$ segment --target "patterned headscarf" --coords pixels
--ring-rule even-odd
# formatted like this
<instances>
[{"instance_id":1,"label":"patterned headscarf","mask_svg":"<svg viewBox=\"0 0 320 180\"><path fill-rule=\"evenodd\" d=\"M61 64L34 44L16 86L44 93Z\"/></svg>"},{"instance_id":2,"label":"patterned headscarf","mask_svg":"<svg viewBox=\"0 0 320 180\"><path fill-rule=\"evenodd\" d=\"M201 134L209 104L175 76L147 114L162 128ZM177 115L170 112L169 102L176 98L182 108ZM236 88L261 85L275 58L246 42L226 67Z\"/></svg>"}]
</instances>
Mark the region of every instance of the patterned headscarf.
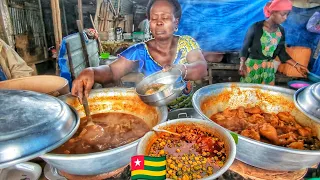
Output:
<instances>
[{"instance_id":1,"label":"patterned headscarf","mask_svg":"<svg viewBox=\"0 0 320 180\"><path fill-rule=\"evenodd\" d=\"M264 14L268 19L270 16L272 11L281 11L292 10L292 2L289 0L274 0L272 1L267 3L264 8Z\"/></svg>"}]
</instances>

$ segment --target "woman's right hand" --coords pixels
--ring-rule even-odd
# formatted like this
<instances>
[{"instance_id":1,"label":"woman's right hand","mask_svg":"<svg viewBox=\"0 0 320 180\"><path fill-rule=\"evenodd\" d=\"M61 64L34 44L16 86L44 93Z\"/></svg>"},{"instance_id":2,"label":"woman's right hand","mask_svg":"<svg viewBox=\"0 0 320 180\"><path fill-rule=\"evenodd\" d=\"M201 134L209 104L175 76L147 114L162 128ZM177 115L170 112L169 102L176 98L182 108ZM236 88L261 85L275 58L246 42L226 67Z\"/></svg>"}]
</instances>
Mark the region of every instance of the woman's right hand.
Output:
<instances>
[{"instance_id":1,"label":"woman's right hand","mask_svg":"<svg viewBox=\"0 0 320 180\"><path fill-rule=\"evenodd\" d=\"M239 70L239 74L242 76L246 76L247 74L247 68L244 62L241 61L240 64Z\"/></svg>"},{"instance_id":2,"label":"woman's right hand","mask_svg":"<svg viewBox=\"0 0 320 180\"><path fill-rule=\"evenodd\" d=\"M78 97L81 104L82 104L82 99L84 94L87 98L89 94L89 93L92 88L94 84L94 70L91 68L87 68L83 70L79 75L73 82L71 93L73 95Z\"/></svg>"}]
</instances>

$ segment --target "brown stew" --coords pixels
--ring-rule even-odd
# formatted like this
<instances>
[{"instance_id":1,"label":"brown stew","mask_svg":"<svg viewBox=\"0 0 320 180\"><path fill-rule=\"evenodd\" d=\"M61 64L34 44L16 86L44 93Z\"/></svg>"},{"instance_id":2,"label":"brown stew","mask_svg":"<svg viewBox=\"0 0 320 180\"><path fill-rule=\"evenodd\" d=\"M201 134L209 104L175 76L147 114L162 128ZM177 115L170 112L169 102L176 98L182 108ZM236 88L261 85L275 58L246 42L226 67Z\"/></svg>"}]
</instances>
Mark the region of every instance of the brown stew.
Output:
<instances>
[{"instance_id":1,"label":"brown stew","mask_svg":"<svg viewBox=\"0 0 320 180\"><path fill-rule=\"evenodd\" d=\"M122 113L117 113L111 112L109 113L104 113L92 115L93 122L103 128L103 134L99 137L99 131L95 128L98 126L87 126L86 118L82 118L80 126L75 135L69 140L61 146L53 151L53 153L64 154L81 154L97 152L115 148L134 141L141 137L150 130L147 124L141 119L133 115Z\"/></svg>"},{"instance_id":2,"label":"brown stew","mask_svg":"<svg viewBox=\"0 0 320 180\"><path fill-rule=\"evenodd\" d=\"M153 143L149 151L148 155L157 157L166 155L167 172L166 177L172 179L200 179L205 177L211 175L218 170L224 165L227 156L225 146L223 141L209 133L203 131L199 128L195 126L185 125L178 125L173 128L169 130L172 132L175 132L181 135L181 137L166 133L161 133Z\"/></svg>"},{"instance_id":3,"label":"brown stew","mask_svg":"<svg viewBox=\"0 0 320 180\"><path fill-rule=\"evenodd\" d=\"M293 116L288 112L280 112L277 114L266 113L261 110L258 106L250 108L239 107L236 109L227 109L222 112L217 113L212 115L210 119L222 126L230 130L249 138L271 144L290 148L306 150L316 150L320 149L320 142L316 136L309 127L304 127L298 124Z\"/></svg>"}]
</instances>

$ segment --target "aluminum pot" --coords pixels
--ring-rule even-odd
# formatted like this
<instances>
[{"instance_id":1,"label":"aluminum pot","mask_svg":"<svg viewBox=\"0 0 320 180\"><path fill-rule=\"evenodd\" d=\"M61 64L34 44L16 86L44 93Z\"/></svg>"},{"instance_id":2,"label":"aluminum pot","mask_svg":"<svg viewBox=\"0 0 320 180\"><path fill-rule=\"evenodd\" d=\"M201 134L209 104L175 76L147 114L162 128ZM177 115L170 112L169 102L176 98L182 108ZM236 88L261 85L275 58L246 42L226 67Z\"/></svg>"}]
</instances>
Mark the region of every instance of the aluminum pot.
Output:
<instances>
[{"instance_id":1,"label":"aluminum pot","mask_svg":"<svg viewBox=\"0 0 320 180\"><path fill-rule=\"evenodd\" d=\"M235 158L236 154L236 145L233 138L232 137L228 132L219 126L214 123L200 119L187 118L183 118L181 119L177 119L165 122L160 124L156 126L156 128L161 129L176 125L183 124L192 126L196 126L205 131L212 133L212 134L225 142L225 146L227 154L227 158L223 167L215 173L205 178L202 179L207 180L211 180L217 178L227 171L232 164ZM155 132L154 131L150 131L142 137L142 138L138 145L137 150L137 154L140 155L145 155L148 153L152 140L157 136Z\"/></svg>"},{"instance_id":2,"label":"aluminum pot","mask_svg":"<svg viewBox=\"0 0 320 180\"><path fill-rule=\"evenodd\" d=\"M209 85L198 90L193 96L193 105L196 111L204 118L210 121L210 116L227 108L236 108L240 106L259 106L264 112L275 113L283 111L288 111L294 116L299 124L309 127L316 133L318 138L320 139L320 125L314 122L295 107L293 97L295 91L288 89L274 86L255 84L233 83L221 83L219 84ZM237 153L236 158L241 161L250 165L268 170L285 171L294 171L310 167L320 162L320 150L297 150L273 145L261 142L239 135L239 140L237 146Z\"/></svg>"},{"instance_id":3,"label":"aluminum pot","mask_svg":"<svg viewBox=\"0 0 320 180\"><path fill-rule=\"evenodd\" d=\"M140 139L117 148L112 149L100 152L85 154L58 154L48 153L40 157L49 164L58 169L70 174L81 175L95 175L110 172L122 167L130 163L131 156L136 155L136 147ZM93 114L112 112L121 112L134 115L144 120L150 128L162 122L166 121L168 112L166 107L152 107L142 102L134 90L135 89L117 88L111 88L107 89L96 89L91 91L88 99L90 111ZM66 95L59 98L76 109L80 117L80 118L85 116L83 106L79 103L78 99L70 95Z\"/></svg>"},{"instance_id":4,"label":"aluminum pot","mask_svg":"<svg viewBox=\"0 0 320 180\"><path fill-rule=\"evenodd\" d=\"M178 119L183 118L190 118L203 119L201 115L197 113L197 111L193 108L179 108L181 109L177 109L169 112L168 115L168 120Z\"/></svg>"}]
</instances>

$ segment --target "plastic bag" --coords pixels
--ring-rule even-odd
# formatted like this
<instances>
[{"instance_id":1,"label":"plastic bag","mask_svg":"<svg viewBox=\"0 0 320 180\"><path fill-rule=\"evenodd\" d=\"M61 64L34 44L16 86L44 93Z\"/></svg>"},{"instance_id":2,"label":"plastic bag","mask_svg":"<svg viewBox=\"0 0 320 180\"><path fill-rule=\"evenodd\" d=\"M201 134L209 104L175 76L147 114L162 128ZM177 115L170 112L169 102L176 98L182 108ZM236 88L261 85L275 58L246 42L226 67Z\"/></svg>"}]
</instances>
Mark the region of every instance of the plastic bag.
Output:
<instances>
[{"instance_id":1,"label":"plastic bag","mask_svg":"<svg viewBox=\"0 0 320 180\"><path fill-rule=\"evenodd\" d=\"M306 27L308 31L316 33L319 33L320 35L320 11L319 13L318 11L314 13L309 20Z\"/></svg>"}]
</instances>

